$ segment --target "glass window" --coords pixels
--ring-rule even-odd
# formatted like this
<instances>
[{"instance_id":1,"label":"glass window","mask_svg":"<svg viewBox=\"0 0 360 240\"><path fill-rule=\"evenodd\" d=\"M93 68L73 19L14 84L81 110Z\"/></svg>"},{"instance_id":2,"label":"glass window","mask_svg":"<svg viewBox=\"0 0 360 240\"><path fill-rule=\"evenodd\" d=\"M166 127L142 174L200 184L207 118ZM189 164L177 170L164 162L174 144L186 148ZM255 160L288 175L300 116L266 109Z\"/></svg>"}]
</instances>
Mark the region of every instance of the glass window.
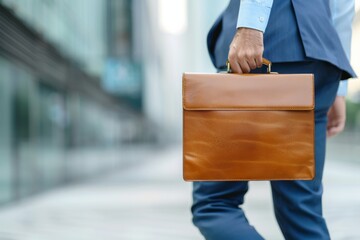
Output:
<instances>
[{"instance_id":1,"label":"glass window","mask_svg":"<svg viewBox=\"0 0 360 240\"><path fill-rule=\"evenodd\" d=\"M7 63L4 59L0 58L0 123L0 203L5 202L11 200L13 196L12 185L13 172L11 158L12 160L12 140L11 131L12 127L11 116L11 81L9 75Z\"/></svg>"},{"instance_id":2,"label":"glass window","mask_svg":"<svg viewBox=\"0 0 360 240\"><path fill-rule=\"evenodd\" d=\"M65 139L65 114L63 94L52 88L46 85L40 84L38 86L36 106L36 122L35 131L37 159L39 188L48 188L57 185L62 182L64 175L64 165Z\"/></svg>"},{"instance_id":3,"label":"glass window","mask_svg":"<svg viewBox=\"0 0 360 240\"><path fill-rule=\"evenodd\" d=\"M35 192L36 171L35 166L35 156L33 136L33 127L32 110L34 91L34 82L31 75L27 72L19 65L10 64L9 68L13 85L12 106L12 111L13 125L12 130L14 138L13 145L14 143L14 155L13 160L15 171L15 185L17 197L25 196Z\"/></svg>"}]
</instances>

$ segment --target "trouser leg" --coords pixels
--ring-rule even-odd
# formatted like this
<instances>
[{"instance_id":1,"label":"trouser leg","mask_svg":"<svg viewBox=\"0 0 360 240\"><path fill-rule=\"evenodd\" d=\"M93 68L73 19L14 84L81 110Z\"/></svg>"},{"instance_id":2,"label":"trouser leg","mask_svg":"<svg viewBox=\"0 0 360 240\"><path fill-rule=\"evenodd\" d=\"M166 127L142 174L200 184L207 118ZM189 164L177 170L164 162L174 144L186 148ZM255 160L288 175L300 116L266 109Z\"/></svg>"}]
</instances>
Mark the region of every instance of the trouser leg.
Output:
<instances>
[{"instance_id":1,"label":"trouser leg","mask_svg":"<svg viewBox=\"0 0 360 240\"><path fill-rule=\"evenodd\" d=\"M208 240L254 240L263 239L249 223L243 211L239 206L244 203L244 196L248 189L248 183L244 181L245 182L195 182L193 185L193 203L192 207L193 219L193 223L197 226L204 237Z\"/></svg>"},{"instance_id":2,"label":"trouser leg","mask_svg":"<svg viewBox=\"0 0 360 240\"><path fill-rule=\"evenodd\" d=\"M281 73L288 73L306 71L314 73L315 81L315 147L316 175L314 180L308 181L271 181L275 214L280 227L286 239L299 240L305 239L309 240L314 239L325 240L330 238L325 220L322 215L322 178L324 165L326 140L327 112L335 98L340 76L340 72L336 67L324 62L317 61L310 64L295 66L292 64L280 64L273 69Z\"/></svg>"}]
</instances>

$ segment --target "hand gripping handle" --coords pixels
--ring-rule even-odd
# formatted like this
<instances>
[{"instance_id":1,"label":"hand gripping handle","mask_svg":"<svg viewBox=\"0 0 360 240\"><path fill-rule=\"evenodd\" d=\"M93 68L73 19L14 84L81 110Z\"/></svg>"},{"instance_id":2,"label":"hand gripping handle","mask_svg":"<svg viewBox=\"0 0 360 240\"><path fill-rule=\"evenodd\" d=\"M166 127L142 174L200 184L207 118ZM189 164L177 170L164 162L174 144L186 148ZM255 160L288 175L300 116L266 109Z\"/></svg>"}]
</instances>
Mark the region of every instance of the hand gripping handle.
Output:
<instances>
[{"instance_id":1,"label":"hand gripping handle","mask_svg":"<svg viewBox=\"0 0 360 240\"><path fill-rule=\"evenodd\" d=\"M269 59L263 58L262 59L262 64L267 66L267 73L271 73L271 68L272 64L271 61L267 60ZM228 59L226 62L227 70L227 72L230 73L232 72L231 69L230 63Z\"/></svg>"}]
</instances>

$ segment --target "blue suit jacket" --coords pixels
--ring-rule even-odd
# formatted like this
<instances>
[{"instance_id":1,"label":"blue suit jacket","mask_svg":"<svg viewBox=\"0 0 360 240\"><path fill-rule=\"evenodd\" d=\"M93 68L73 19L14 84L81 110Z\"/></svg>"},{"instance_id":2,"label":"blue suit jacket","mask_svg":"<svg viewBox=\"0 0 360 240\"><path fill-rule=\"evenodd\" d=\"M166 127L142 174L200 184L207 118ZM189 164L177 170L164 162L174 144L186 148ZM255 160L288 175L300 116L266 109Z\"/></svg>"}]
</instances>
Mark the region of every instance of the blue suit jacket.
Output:
<instances>
[{"instance_id":1,"label":"blue suit jacket","mask_svg":"<svg viewBox=\"0 0 360 240\"><path fill-rule=\"evenodd\" d=\"M310 58L329 62L343 70L342 79L345 79L356 76L347 58L337 33L333 25L328 0L274 0L268 24L264 34L264 52L263 56L274 62L283 62L304 61ZM236 27L238 15L240 0L231 0L228 6L216 21L210 30L207 40L209 53L212 61L216 68L224 68L227 57L230 44L236 31Z\"/></svg>"}]
</instances>

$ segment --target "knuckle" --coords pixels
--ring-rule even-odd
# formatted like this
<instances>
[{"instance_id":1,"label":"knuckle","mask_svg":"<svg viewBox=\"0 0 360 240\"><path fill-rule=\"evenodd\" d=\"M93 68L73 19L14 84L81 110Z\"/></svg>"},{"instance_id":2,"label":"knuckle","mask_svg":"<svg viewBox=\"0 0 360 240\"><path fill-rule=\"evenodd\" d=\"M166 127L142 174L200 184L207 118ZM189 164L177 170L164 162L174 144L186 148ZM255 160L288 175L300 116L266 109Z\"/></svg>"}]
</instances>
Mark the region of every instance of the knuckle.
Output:
<instances>
[{"instance_id":1,"label":"knuckle","mask_svg":"<svg viewBox=\"0 0 360 240\"><path fill-rule=\"evenodd\" d=\"M251 51L246 51L245 54L244 54L247 59L251 58L253 56L253 52Z\"/></svg>"},{"instance_id":2,"label":"knuckle","mask_svg":"<svg viewBox=\"0 0 360 240\"><path fill-rule=\"evenodd\" d=\"M238 59L242 59L244 57L244 53L240 51L239 52L238 51L236 55Z\"/></svg>"},{"instance_id":3,"label":"knuckle","mask_svg":"<svg viewBox=\"0 0 360 240\"><path fill-rule=\"evenodd\" d=\"M231 62L235 61L236 57L237 56L232 53L229 53L228 58L230 62Z\"/></svg>"},{"instance_id":4,"label":"knuckle","mask_svg":"<svg viewBox=\"0 0 360 240\"><path fill-rule=\"evenodd\" d=\"M263 51L259 50L257 51L256 51L255 55L257 58L262 57L263 53Z\"/></svg>"},{"instance_id":5,"label":"knuckle","mask_svg":"<svg viewBox=\"0 0 360 240\"><path fill-rule=\"evenodd\" d=\"M228 57L229 58L233 58L234 56L235 54L236 56L236 52L232 50L229 50Z\"/></svg>"},{"instance_id":6,"label":"knuckle","mask_svg":"<svg viewBox=\"0 0 360 240\"><path fill-rule=\"evenodd\" d=\"M236 51L237 47L236 44L232 43L231 43L229 47L230 50L235 51Z\"/></svg>"}]
</instances>

